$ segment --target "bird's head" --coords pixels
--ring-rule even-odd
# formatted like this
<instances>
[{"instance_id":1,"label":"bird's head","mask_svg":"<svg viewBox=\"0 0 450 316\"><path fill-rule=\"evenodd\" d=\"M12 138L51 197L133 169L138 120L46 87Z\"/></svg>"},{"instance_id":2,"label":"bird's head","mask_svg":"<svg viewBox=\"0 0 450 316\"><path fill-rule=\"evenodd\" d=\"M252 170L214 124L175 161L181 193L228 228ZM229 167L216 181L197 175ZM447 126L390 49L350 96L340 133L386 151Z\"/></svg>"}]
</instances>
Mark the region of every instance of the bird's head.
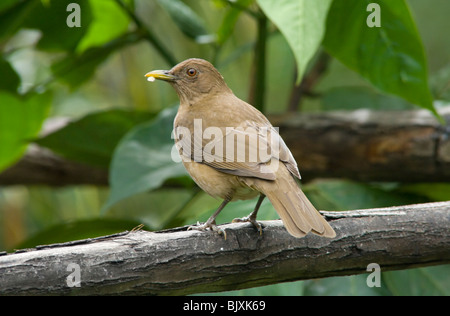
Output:
<instances>
[{"instance_id":1,"label":"bird's head","mask_svg":"<svg viewBox=\"0 0 450 316\"><path fill-rule=\"evenodd\" d=\"M145 75L149 81L153 81L156 79L169 82L175 89L179 96L182 103L185 102L192 103L192 101L206 95L211 95L217 93L228 93L232 91L227 86L222 76L211 63L202 59L192 58L179 63L170 70L155 70L150 72Z\"/></svg>"}]
</instances>

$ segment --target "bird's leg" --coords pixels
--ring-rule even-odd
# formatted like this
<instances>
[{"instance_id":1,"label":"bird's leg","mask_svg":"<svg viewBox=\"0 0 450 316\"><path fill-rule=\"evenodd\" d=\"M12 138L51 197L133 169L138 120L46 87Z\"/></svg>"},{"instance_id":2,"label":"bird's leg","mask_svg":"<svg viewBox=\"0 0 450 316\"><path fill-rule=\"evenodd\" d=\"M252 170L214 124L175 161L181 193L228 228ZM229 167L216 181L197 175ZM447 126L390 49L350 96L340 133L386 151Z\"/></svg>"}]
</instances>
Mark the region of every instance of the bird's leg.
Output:
<instances>
[{"instance_id":1,"label":"bird's leg","mask_svg":"<svg viewBox=\"0 0 450 316\"><path fill-rule=\"evenodd\" d=\"M216 218L222 210L230 201L230 199L225 199L215 212L212 215L204 224L199 224L199 223L195 226L190 226L189 225L188 230L195 230L204 231L209 228L210 229L220 234L223 234L225 239L226 239L226 233L224 229L220 228L216 225Z\"/></svg>"},{"instance_id":2,"label":"bird's leg","mask_svg":"<svg viewBox=\"0 0 450 316\"><path fill-rule=\"evenodd\" d=\"M252 213L251 213L246 217L233 219L232 223L241 222L249 222L253 224L258 230L260 233L261 236L262 234L262 225L258 222L256 220L257 214L260 207L265 197L265 195L263 194L261 194L254 209Z\"/></svg>"}]
</instances>

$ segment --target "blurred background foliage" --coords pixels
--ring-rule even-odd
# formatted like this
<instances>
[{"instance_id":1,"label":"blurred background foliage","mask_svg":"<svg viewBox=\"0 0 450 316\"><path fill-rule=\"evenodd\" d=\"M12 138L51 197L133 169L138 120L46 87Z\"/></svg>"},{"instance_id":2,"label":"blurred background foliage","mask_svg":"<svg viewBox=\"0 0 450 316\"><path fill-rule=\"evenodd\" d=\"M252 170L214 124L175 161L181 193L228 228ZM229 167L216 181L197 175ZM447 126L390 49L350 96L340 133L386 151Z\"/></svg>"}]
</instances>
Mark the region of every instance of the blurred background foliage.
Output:
<instances>
[{"instance_id":1,"label":"blurred background foliage","mask_svg":"<svg viewBox=\"0 0 450 316\"><path fill-rule=\"evenodd\" d=\"M450 102L450 42L448 37L450 4L449 0L389 0L369 1L347 0L133 0L8 0L0 2L0 172L18 161L31 141L50 149L62 157L109 170L110 187L82 186L51 187L43 186L0 186L0 251L103 235L133 228L142 222L151 231L206 220L220 202L200 191L186 174L181 164L174 164L170 157L173 141L170 136L178 98L168 84L148 84L143 75L152 69L168 69L178 62L191 57L206 58L216 65L235 94L268 114L292 111L314 112L366 108L385 111L423 107L435 113L435 109ZM421 295L450 294L449 266L382 273L382 287L371 289L366 286L365 275L296 282L234 292L231 294L298 295ZM343 179L311 179L302 186L318 209L339 210L389 206L421 202L450 200L450 185L445 183L361 183ZM245 215L253 208L255 200L231 203L218 219L219 223ZM45 120L54 117L67 117L72 121L64 128L42 138L39 133ZM366 27L367 5L372 2L380 3L382 28ZM68 27L66 23L71 12L66 9L71 2L79 4L81 11L81 27ZM275 219L277 215L269 202L264 201L259 219ZM309 77L314 82L300 98L296 97L302 78ZM313 69L320 69L319 74L313 79Z\"/></svg>"}]
</instances>

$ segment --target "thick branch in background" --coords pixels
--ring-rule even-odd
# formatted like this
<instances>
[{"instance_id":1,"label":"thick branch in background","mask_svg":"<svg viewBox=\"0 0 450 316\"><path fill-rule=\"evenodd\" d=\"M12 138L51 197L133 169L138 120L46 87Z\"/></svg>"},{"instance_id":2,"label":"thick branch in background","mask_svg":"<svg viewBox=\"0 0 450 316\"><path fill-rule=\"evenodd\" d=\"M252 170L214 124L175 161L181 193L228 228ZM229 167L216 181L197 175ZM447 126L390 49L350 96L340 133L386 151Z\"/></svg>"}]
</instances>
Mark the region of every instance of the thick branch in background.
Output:
<instances>
[{"instance_id":1,"label":"thick branch in background","mask_svg":"<svg viewBox=\"0 0 450 316\"><path fill-rule=\"evenodd\" d=\"M280 127L280 133L296 159L303 179L310 179L318 177L335 178L346 178L365 181L418 182L441 182L450 180L450 125L442 126L430 112L424 110L414 111L383 111L377 112L366 110L359 110L351 112L328 112L317 114L300 115L271 118L273 125ZM450 123L450 107L440 110L446 121Z\"/></svg>"},{"instance_id":2,"label":"thick branch in background","mask_svg":"<svg viewBox=\"0 0 450 316\"><path fill-rule=\"evenodd\" d=\"M31 145L26 153L18 163L6 170L0 174L0 185L28 185L41 184L53 186L76 185L92 184L93 185L108 185L108 171L105 169L98 168L64 159L56 155L49 150L40 147L36 145Z\"/></svg>"},{"instance_id":3,"label":"thick branch in background","mask_svg":"<svg viewBox=\"0 0 450 316\"><path fill-rule=\"evenodd\" d=\"M223 225L227 233L227 240L217 233L179 230L155 233L140 231L115 236L41 247L33 250L0 256L0 294L7 295L19 294L28 295L57 294L90 295L118 294L125 295L143 294L147 295L188 294L232 290L297 280L366 273L368 263L378 263L383 271L450 263L450 201L397 207L341 212L323 212L337 233L336 239L327 239L312 235L297 239L289 235L280 221L265 221L263 234L259 235L251 225L240 223ZM73 281L78 270L80 287L69 287L67 280Z\"/></svg>"},{"instance_id":4,"label":"thick branch in background","mask_svg":"<svg viewBox=\"0 0 450 316\"><path fill-rule=\"evenodd\" d=\"M280 127L280 132L298 163L303 179L311 180L317 177L331 178L336 177L367 181L413 182L437 182L450 181L450 125L443 126L426 110L408 111L377 112L366 110L358 110L350 112L327 112L316 114L291 114L284 116L273 116L269 118L274 126ZM65 160L44 149L33 146L17 164L0 174L0 185L29 184L65 185L82 184L107 185L108 171ZM450 122L450 107L439 110L446 120Z\"/></svg>"}]
</instances>

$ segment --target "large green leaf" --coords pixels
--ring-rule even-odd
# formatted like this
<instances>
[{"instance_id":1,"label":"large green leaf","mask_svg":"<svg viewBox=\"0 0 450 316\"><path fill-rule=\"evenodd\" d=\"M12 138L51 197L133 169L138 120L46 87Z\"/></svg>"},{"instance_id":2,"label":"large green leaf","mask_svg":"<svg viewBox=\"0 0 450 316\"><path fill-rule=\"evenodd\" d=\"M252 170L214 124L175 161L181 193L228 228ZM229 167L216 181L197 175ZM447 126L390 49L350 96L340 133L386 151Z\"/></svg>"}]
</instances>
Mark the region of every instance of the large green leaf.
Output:
<instances>
[{"instance_id":1,"label":"large green leaf","mask_svg":"<svg viewBox=\"0 0 450 316\"><path fill-rule=\"evenodd\" d=\"M69 27L66 21L71 12L67 10L68 5L75 1L69 0L50 0L46 1L34 0L28 0L26 1L8 1L9 3L1 8L0 17L0 40L5 39L15 34L21 28L28 28L40 30L42 35L38 43L40 49L53 51L57 50L72 51L74 50L87 31L90 23L92 19L91 15L90 4L88 0L79 0L75 2L80 6L80 15L81 27Z\"/></svg>"},{"instance_id":2,"label":"large green leaf","mask_svg":"<svg viewBox=\"0 0 450 316\"><path fill-rule=\"evenodd\" d=\"M175 163L171 157L174 142L171 138L173 126L173 121L178 108L170 108L162 111L158 117L153 121L139 125L133 129L121 140L114 153L110 171L110 181L111 191L107 201L103 208L104 211L119 201L139 193L151 190L157 188L165 181L170 178L181 176L187 174L181 163Z\"/></svg>"},{"instance_id":3,"label":"large green leaf","mask_svg":"<svg viewBox=\"0 0 450 316\"><path fill-rule=\"evenodd\" d=\"M334 0L330 9L327 21L326 34L324 40L324 45L328 52L350 68L356 71L384 92L395 94L413 103L428 109L436 113L432 102L432 97L428 86L427 65L422 43L409 9L404 0L383 0L377 1L381 10L381 27L368 27L366 20L370 12L367 12L367 5L374 1L364 0Z\"/></svg>"},{"instance_id":4,"label":"large green leaf","mask_svg":"<svg viewBox=\"0 0 450 316\"><path fill-rule=\"evenodd\" d=\"M22 156L30 140L36 136L40 129L43 121L47 117L51 102L51 96L49 93L32 95L26 98L20 98L4 91L0 91L0 172L12 164Z\"/></svg>"},{"instance_id":5,"label":"large green leaf","mask_svg":"<svg viewBox=\"0 0 450 316\"><path fill-rule=\"evenodd\" d=\"M299 83L306 69L309 62L316 52L322 41L323 36L325 32L325 23L331 0L309 1L311 0L257 0L259 5L266 15L279 29L289 44L294 54L297 64L297 84Z\"/></svg>"},{"instance_id":6,"label":"large green leaf","mask_svg":"<svg viewBox=\"0 0 450 316\"><path fill-rule=\"evenodd\" d=\"M154 115L144 112L133 112L122 110L109 110L90 114L76 121L70 123L63 128L35 141L40 145L44 146L61 155L69 159L81 162L104 167L108 167L114 150L122 137L132 128L136 125L152 119Z\"/></svg>"},{"instance_id":7,"label":"large green leaf","mask_svg":"<svg viewBox=\"0 0 450 316\"><path fill-rule=\"evenodd\" d=\"M90 3L93 19L86 34L80 42L76 50L80 53L91 47L100 46L112 40L116 37L121 35L127 31L130 19L124 10L117 5L116 1L91 1Z\"/></svg>"},{"instance_id":8,"label":"large green leaf","mask_svg":"<svg viewBox=\"0 0 450 316\"><path fill-rule=\"evenodd\" d=\"M38 48L46 50L55 50L74 51L83 37L86 33L92 20L90 5L90 1L86 0L76 1L80 8L79 12L80 22L80 27L69 27L67 24L67 18L73 12L67 11L68 5L75 2L71 0L53 0L44 2L40 1L40 5L36 9L28 18L27 27L36 28L42 31L42 37L39 41Z\"/></svg>"}]
</instances>

